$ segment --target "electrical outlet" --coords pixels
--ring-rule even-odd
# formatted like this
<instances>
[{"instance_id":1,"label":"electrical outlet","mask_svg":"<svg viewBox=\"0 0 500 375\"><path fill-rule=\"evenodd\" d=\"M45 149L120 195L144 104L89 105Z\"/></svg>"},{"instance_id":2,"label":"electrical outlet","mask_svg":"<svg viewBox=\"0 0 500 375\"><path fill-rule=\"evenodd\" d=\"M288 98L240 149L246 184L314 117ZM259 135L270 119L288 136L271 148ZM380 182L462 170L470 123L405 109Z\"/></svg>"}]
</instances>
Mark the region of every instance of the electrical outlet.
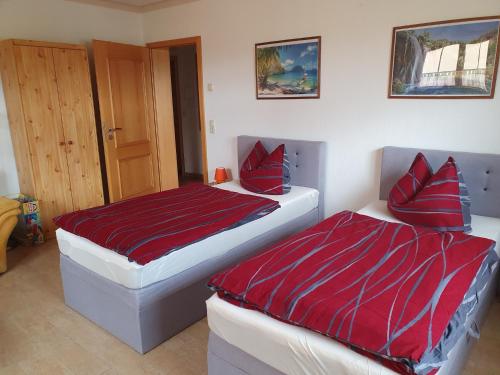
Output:
<instances>
[{"instance_id":1,"label":"electrical outlet","mask_svg":"<svg viewBox=\"0 0 500 375\"><path fill-rule=\"evenodd\" d=\"M209 123L209 131L211 134L215 134L216 133L216 129L215 122L214 120L210 120Z\"/></svg>"}]
</instances>

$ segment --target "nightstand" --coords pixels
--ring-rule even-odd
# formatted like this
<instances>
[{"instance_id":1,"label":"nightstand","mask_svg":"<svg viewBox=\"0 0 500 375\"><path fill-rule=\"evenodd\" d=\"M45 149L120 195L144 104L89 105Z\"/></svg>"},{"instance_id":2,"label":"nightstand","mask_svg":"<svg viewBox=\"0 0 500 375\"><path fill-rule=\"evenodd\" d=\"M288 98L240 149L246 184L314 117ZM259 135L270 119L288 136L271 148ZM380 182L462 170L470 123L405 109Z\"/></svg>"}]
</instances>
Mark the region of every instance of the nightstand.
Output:
<instances>
[{"instance_id":1,"label":"nightstand","mask_svg":"<svg viewBox=\"0 0 500 375\"><path fill-rule=\"evenodd\" d=\"M223 182L221 183L214 182L216 181L212 181L206 184L209 186L216 186L220 184L225 183L232 181L232 179L228 179Z\"/></svg>"}]
</instances>

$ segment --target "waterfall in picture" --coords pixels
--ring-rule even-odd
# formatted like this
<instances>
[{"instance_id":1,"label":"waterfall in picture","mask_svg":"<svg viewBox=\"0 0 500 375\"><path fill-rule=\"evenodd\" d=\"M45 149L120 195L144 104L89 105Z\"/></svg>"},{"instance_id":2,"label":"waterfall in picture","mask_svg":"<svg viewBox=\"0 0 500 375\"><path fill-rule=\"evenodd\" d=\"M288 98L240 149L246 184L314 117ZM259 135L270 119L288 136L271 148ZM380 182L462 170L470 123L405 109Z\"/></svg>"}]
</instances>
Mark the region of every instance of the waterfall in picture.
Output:
<instances>
[{"instance_id":1,"label":"waterfall in picture","mask_svg":"<svg viewBox=\"0 0 500 375\"><path fill-rule=\"evenodd\" d=\"M389 94L389 98L404 97L439 97L462 98L476 97L493 99L500 48L500 17L495 16L478 19L466 19L459 22L438 22L430 24L422 24L394 28Z\"/></svg>"},{"instance_id":2,"label":"waterfall in picture","mask_svg":"<svg viewBox=\"0 0 500 375\"><path fill-rule=\"evenodd\" d=\"M420 78L421 70L423 63L423 53L422 48L416 36L411 34L410 40L414 53L414 63L412 69L411 76L410 87L414 87L417 85Z\"/></svg>"}]
</instances>

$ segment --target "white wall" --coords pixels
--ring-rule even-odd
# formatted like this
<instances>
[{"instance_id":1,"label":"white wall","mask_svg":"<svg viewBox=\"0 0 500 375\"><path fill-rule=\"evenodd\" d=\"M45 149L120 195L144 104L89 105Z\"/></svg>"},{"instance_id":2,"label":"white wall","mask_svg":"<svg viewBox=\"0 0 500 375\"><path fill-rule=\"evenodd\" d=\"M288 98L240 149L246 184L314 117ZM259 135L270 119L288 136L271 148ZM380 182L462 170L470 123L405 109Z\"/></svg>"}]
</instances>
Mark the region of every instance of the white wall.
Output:
<instances>
[{"instance_id":1,"label":"white wall","mask_svg":"<svg viewBox=\"0 0 500 375\"><path fill-rule=\"evenodd\" d=\"M2 90L0 85L0 195L11 194L19 191L18 179L15 165L15 161L10 136L10 131L8 125L7 114Z\"/></svg>"},{"instance_id":2,"label":"white wall","mask_svg":"<svg viewBox=\"0 0 500 375\"><path fill-rule=\"evenodd\" d=\"M89 44L92 39L102 39L114 41L143 44L142 18L140 14L63 0L0 0L0 38L5 39L9 38L42 40L58 42L79 43Z\"/></svg>"},{"instance_id":3,"label":"white wall","mask_svg":"<svg viewBox=\"0 0 500 375\"><path fill-rule=\"evenodd\" d=\"M87 43L93 38L135 43L198 35L202 35L204 80L215 84L215 92L205 92L206 118L216 120L217 134L207 134L208 157L210 176L216 166L227 166L236 171L236 136L242 134L324 140L328 142L327 187L327 212L348 208L355 209L377 196L380 148L387 145L409 146L500 153L500 99L488 100L390 100L386 99L392 26L447 19L500 14L500 2L496 0L467 1L463 0L422 0L417 3L397 0L201 0L141 15L60 0L0 0L0 38L24 38L81 43ZM254 43L313 35L322 35L322 96L320 100L259 101L255 100L254 63ZM18 188L5 115L0 105L0 194L11 193Z\"/></svg>"},{"instance_id":4,"label":"white wall","mask_svg":"<svg viewBox=\"0 0 500 375\"><path fill-rule=\"evenodd\" d=\"M89 44L92 39L99 39L139 44L143 44L142 15L134 13L81 4L63 0L0 0L0 39L12 38L42 40L58 42L78 43ZM19 191L17 176L5 109L2 90L0 86L0 195L15 193Z\"/></svg>"},{"instance_id":5,"label":"white wall","mask_svg":"<svg viewBox=\"0 0 500 375\"><path fill-rule=\"evenodd\" d=\"M407 146L500 153L500 90L495 100L388 100L387 92L392 26L449 19L500 14L500 0L467 1L463 0L422 0L415 2L396 0L201 0L196 2L146 14L144 18L144 35L146 42L197 35L202 35L204 81L215 83L215 92L205 92L206 118L216 120L217 134L207 134L209 173L217 166L228 166L236 170L236 136L242 134L320 140L328 141L327 186L327 212L348 208L355 209L377 196L380 148L386 145ZM254 67L254 43L315 35L322 35L322 87L320 100L256 101L255 96Z\"/></svg>"}]
</instances>

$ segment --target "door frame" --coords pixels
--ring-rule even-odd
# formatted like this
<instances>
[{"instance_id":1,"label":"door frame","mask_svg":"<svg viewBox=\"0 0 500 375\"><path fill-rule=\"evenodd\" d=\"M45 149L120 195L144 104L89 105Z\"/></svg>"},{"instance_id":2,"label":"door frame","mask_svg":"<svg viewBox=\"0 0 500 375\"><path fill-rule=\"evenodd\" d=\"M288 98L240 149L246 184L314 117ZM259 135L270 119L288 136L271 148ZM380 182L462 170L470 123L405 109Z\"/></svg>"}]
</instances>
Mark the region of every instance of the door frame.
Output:
<instances>
[{"instance_id":1,"label":"door frame","mask_svg":"<svg viewBox=\"0 0 500 375\"><path fill-rule=\"evenodd\" d=\"M204 93L202 58L202 45L201 36L190 37L146 43L146 46L151 49L157 49L194 45L196 49L197 72L198 88L199 117L201 134L202 159L203 179L205 184L208 183L208 173L207 150L206 139L205 116Z\"/></svg>"},{"instance_id":2,"label":"door frame","mask_svg":"<svg viewBox=\"0 0 500 375\"><path fill-rule=\"evenodd\" d=\"M170 63L172 87L172 95L174 118L174 124L176 143L176 149L177 163L178 175L182 177L185 175L183 138L182 129L182 115L181 117L182 110L181 103L179 99L180 98L177 56L170 55Z\"/></svg>"}]
</instances>

